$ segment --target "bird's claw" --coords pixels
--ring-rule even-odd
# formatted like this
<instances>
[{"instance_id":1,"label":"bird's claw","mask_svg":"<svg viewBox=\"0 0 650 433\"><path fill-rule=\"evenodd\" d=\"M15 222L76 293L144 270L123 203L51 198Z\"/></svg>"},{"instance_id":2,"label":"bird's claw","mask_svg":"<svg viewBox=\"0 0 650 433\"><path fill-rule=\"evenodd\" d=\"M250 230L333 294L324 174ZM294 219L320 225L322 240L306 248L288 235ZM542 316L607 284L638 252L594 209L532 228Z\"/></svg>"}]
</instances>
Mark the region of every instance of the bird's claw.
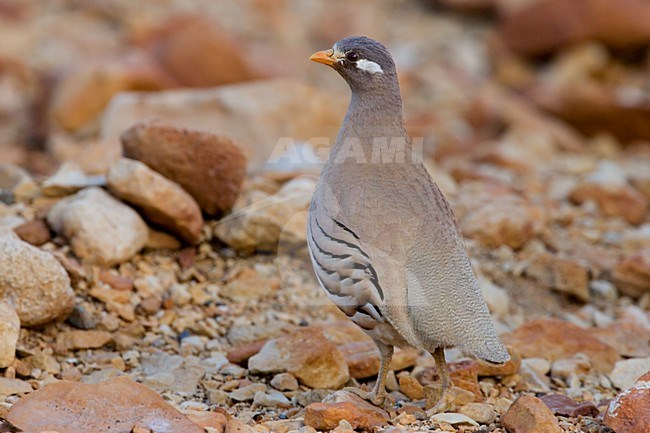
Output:
<instances>
[{"instance_id":1,"label":"bird's claw","mask_svg":"<svg viewBox=\"0 0 650 433\"><path fill-rule=\"evenodd\" d=\"M373 405L381 407L384 403L386 398L386 394L384 393L379 394L379 393L364 391L358 388L354 387L347 387L343 389L343 390L353 394L373 404Z\"/></svg>"}]
</instances>

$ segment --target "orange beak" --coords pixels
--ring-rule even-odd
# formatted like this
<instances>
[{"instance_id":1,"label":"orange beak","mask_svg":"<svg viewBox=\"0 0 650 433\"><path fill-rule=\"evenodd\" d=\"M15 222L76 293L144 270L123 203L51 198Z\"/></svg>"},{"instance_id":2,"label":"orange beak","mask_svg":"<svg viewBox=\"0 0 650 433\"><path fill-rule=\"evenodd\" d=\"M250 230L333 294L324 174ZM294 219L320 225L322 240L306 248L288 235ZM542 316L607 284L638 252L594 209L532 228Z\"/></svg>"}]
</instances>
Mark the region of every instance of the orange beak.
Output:
<instances>
[{"instance_id":1,"label":"orange beak","mask_svg":"<svg viewBox=\"0 0 650 433\"><path fill-rule=\"evenodd\" d=\"M331 49L327 49L329 50L319 51L310 56L310 60L316 62L331 66L335 63L336 59L333 56L335 52Z\"/></svg>"}]
</instances>

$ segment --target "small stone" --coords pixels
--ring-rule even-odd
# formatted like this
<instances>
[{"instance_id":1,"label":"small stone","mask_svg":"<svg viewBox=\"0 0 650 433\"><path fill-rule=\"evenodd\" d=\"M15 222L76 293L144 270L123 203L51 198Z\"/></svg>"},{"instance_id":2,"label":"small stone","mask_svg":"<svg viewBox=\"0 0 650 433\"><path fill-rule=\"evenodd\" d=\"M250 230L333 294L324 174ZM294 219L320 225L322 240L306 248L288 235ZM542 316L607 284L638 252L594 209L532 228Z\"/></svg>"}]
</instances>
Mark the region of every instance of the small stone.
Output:
<instances>
[{"instance_id":1,"label":"small stone","mask_svg":"<svg viewBox=\"0 0 650 433\"><path fill-rule=\"evenodd\" d=\"M319 329L313 328L302 328L289 335L268 341L259 353L249 359L249 371L253 374L268 374L286 372L290 373L298 379L302 384L314 388L324 388L335 389L340 387L347 382L350 376L348 368L343 356L333 344L327 340Z\"/></svg>"},{"instance_id":2,"label":"small stone","mask_svg":"<svg viewBox=\"0 0 650 433\"><path fill-rule=\"evenodd\" d=\"M51 237L49 228L42 219L37 219L26 222L12 230L24 241L35 246L40 246L50 241Z\"/></svg>"},{"instance_id":3,"label":"small stone","mask_svg":"<svg viewBox=\"0 0 650 433\"><path fill-rule=\"evenodd\" d=\"M399 377L399 384L401 392L405 395L412 400L419 400L425 398L424 388L415 377L408 375L403 375Z\"/></svg>"},{"instance_id":4,"label":"small stone","mask_svg":"<svg viewBox=\"0 0 650 433\"><path fill-rule=\"evenodd\" d=\"M0 294L0 301L6 301L13 305L20 319L21 325L28 327L41 325L66 316L74 306L74 294L67 272L52 254L41 250L21 240L12 233L0 233Z\"/></svg>"},{"instance_id":5,"label":"small stone","mask_svg":"<svg viewBox=\"0 0 650 433\"><path fill-rule=\"evenodd\" d=\"M431 421L439 423L444 423L452 425L469 425L478 427L479 425L476 421L469 417L463 414L457 413L440 413L433 415L430 419Z\"/></svg>"},{"instance_id":6,"label":"small stone","mask_svg":"<svg viewBox=\"0 0 650 433\"><path fill-rule=\"evenodd\" d=\"M494 422L497 414L493 406L488 404L480 403L470 403L460 408L460 413L472 419L480 424L488 425Z\"/></svg>"},{"instance_id":7,"label":"small stone","mask_svg":"<svg viewBox=\"0 0 650 433\"><path fill-rule=\"evenodd\" d=\"M69 239L73 252L79 257L95 264L110 266L127 260L143 248L148 238L148 229L146 225L135 211L112 197L104 191L98 188L87 188L72 196L61 200L52 207L47 217L48 222L53 230Z\"/></svg>"},{"instance_id":8,"label":"small stone","mask_svg":"<svg viewBox=\"0 0 650 433\"><path fill-rule=\"evenodd\" d=\"M15 357L16 345L19 337L20 329L20 320L16 311L9 303L0 301L0 369L8 367L14 362Z\"/></svg>"},{"instance_id":9,"label":"small stone","mask_svg":"<svg viewBox=\"0 0 650 433\"><path fill-rule=\"evenodd\" d=\"M579 404L569 397L561 394L549 394L539 397L549 408L555 415L567 416L568 417L589 416L594 417L598 416L599 412L596 406L591 402L584 402Z\"/></svg>"},{"instance_id":10,"label":"small stone","mask_svg":"<svg viewBox=\"0 0 650 433\"><path fill-rule=\"evenodd\" d=\"M92 313L87 310L84 306L80 305L76 305L66 319L66 321L76 328L84 330L94 329L96 327L96 323Z\"/></svg>"},{"instance_id":11,"label":"small stone","mask_svg":"<svg viewBox=\"0 0 650 433\"><path fill-rule=\"evenodd\" d=\"M0 396L4 396L4 397L13 395L30 393L32 390L32 386L27 382L17 379L0 377Z\"/></svg>"},{"instance_id":12,"label":"small stone","mask_svg":"<svg viewBox=\"0 0 650 433\"><path fill-rule=\"evenodd\" d=\"M199 242L202 233L203 219L200 208L191 196L177 184L154 171L141 162L126 158L122 158L110 167L107 177L108 188L117 197L135 206L151 222L177 235L191 244L195 244Z\"/></svg>"},{"instance_id":13,"label":"small stone","mask_svg":"<svg viewBox=\"0 0 650 433\"><path fill-rule=\"evenodd\" d=\"M650 404L650 372L643 375L631 388L627 388L616 396L610 403L604 418L603 423L614 430L618 433L647 433L650 429L650 417L648 411Z\"/></svg>"},{"instance_id":14,"label":"small stone","mask_svg":"<svg viewBox=\"0 0 650 433\"><path fill-rule=\"evenodd\" d=\"M253 403L255 406L268 407L272 407L287 408L291 407L291 403L283 393L274 390L270 390L266 392L260 391L256 392L254 396Z\"/></svg>"},{"instance_id":15,"label":"small stone","mask_svg":"<svg viewBox=\"0 0 650 433\"><path fill-rule=\"evenodd\" d=\"M313 403L306 407L304 419L305 424L320 431L328 431L336 428L341 420L347 420L353 429L369 429L386 425L389 419L388 413L383 410L376 407L355 395L342 391L340 391L327 398L327 402L319 403Z\"/></svg>"},{"instance_id":16,"label":"small stone","mask_svg":"<svg viewBox=\"0 0 650 433\"><path fill-rule=\"evenodd\" d=\"M175 237L167 233L149 228L149 233L148 238L145 245L145 248L153 250L163 249L174 250L178 250L181 246L180 241Z\"/></svg>"},{"instance_id":17,"label":"small stone","mask_svg":"<svg viewBox=\"0 0 650 433\"><path fill-rule=\"evenodd\" d=\"M128 277L123 276L103 269L99 271L98 280L108 285L112 288L116 290L123 291L131 291L134 287L134 283L132 279Z\"/></svg>"},{"instance_id":18,"label":"small stone","mask_svg":"<svg viewBox=\"0 0 650 433\"><path fill-rule=\"evenodd\" d=\"M609 376L612 383L616 388L623 390L627 389L633 386L636 381L643 375L650 370L650 357L646 358L637 358L618 361Z\"/></svg>"},{"instance_id":19,"label":"small stone","mask_svg":"<svg viewBox=\"0 0 650 433\"><path fill-rule=\"evenodd\" d=\"M281 373L274 376L270 383L272 387L280 391L296 391L299 387L297 379L292 375L288 373Z\"/></svg>"},{"instance_id":20,"label":"small stone","mask_svg":"<svg viewBox=\"0 0 650 433\"><path fill-rule=\"evenodd\" d=\"M594 369L599 372L609 373L619 357L615 349L595 337L590 331L569 323L554 319L543 318L528 322L510 333L502 336L504 343L511 346L524 357L541 357L551 361L564 358L569 358L581 352L589 358Z\"/></svg>"},{"instance_id":21,"label":"small stone","mask_svg":"<svg viewBox=\"0 0 650 433\"><path fill-rule=\"evenodd\" d=\"M194 198L203 211L210 215L216 215L230 210L235 203L246 171L246 157L239 148L229 138L204 132L179 128L167 123L155 120L136 124L124 133L121 138L125 156L140 161L167 178L179 184Z\"/></svg>"},{"instance_id":22,"label":"small stone","mask_svg":"<svg viewBox=\"0 0 650 433\"><path fill-rule=\"evenodd\" d=\"M80 167L73 163L63 163L55 174L44 181L41 186L41 191L44 196L53 197L61 197L75 193L84 188L89 187L105 186L105 180L104 176L87 176Z\"/></svg>"},{"instance_id":23,"label":"small stone","mask_svg":"<svg viewBox=\"0 0 650 433\"><path fill-rule=\"evenodd\" d=\"M622 293L635 298L639 297L646 293L650 290L650 249L644 249L623 258L616 266L613 272L613 277L617 286Z\"/></svg>"},{"instance_id":24,"label":"small stone","mask_svg":"<svg viewBox=\"0 0 650 433\"><path fill-rule=\"evenodd\" d=\"M112 336L109 332L92 330L76 330L62 332L57 335L57 345L65 350L92 349L99 348L107 344L113 340Z\"/></svg>"},{"instance_id":25,"label":"small stone","mask_svg":"<svg viewBox=\"0 0 650 433\"><path fill-rule=\"evenodd\" d=\"M511 433L562 433L562 429L559 425L558 421L549 408L539 399L535 397L525 395L516 399L509 409L502 418L502 425Z\"/></svg>"},{"instance_id":26,"label":"small stone","mask_svg":"<svg viewBox=\"0 0 650 433\"><path fill-rule=\"evenodd\" d=\"M235 390L230 393L229 396L232 400L240 402L253 401L255 395L259 392L265 392L267 389L265 385L260 383L254 383Z\"/></svg>"},{"instance_id":27,"label":"small stone","mask_svg":"<svg viewBox=\"0 0 650 433\"><path fill-rule=\"evenodd\" d=\"M261 340L252 342L241 345L228 352L227 357L230 362L234 364L238 364L243 365L248 362L249 358L257 354L262 348L268 340L266 338Z\"/></svg>"},{"instance_id":28,"label":"small stone","mask_svg":"<svg viewBox=\"0 0 650 433\"><path fill-rule=\"evenodd\" d=\"M254 269L245 269L238 274L235 278L227 282L220 291L220 295L232 300L240 302L253 299L254 300L273 295L280 287L280 281L274 277L267 277L259 275Z\"/></svg>"}]
</instances>

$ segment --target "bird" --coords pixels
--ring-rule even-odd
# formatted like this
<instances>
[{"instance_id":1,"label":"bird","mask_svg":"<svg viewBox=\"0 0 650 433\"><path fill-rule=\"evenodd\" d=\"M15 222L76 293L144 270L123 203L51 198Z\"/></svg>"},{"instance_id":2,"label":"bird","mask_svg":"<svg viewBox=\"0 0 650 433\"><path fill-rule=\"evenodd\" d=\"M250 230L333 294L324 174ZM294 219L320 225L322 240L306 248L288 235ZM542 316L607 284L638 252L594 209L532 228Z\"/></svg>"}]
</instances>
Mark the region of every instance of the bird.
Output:
<instances>
[{"instance_id":1,"label":"bird","mask_svg":"<svg viewBox=\"0 0 650 433\"><path fill-rule=\"evenodd\" d=\"M353 387L349 390L376 405L382 405L386 399L385 380L395 347L425 350L433 355L441 383L442 397L427 413L436 413L445 409L449 396L450 380L444 349L456 347L489 365L504 365L509 359L509 353L497 335L466 250L460 227L448 201L429 175L420 155L414 149L404 125L401 96L395 63L385 45L366 36L352 36L339 40L329 49L314 53L309 59L333 68L347 83L351 91L350 103L334 145L317 181L308 212L307 244L312 265L319 284L337 307L373 339L379 350L380 366L376 383L369 393Z\"/></svg>"}]
</instances>

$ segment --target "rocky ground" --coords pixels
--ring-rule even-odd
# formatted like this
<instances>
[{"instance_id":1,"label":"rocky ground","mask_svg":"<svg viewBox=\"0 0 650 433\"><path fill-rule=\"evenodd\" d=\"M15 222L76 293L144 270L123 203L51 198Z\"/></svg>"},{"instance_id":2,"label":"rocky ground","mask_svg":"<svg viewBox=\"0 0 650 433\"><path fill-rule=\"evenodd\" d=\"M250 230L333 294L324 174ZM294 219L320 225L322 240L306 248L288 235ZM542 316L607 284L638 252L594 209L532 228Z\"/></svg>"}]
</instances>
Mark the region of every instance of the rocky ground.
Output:
<instances>
[{"instance_id":1,"label":"rocky ground","mask_svg":"<svg viewBox=\"0 0 650 433\"><path fill-rule=\"evenodd\" d=\"M58 0L49 2L0 0L0 417L0 432L298 432L368 430L539 433L545 432L640 433L650 430L650 139L650 4L643 0L474 0L348 2L268 1L213 2L208 0L147 2ZM439 398L438 374L430 355L406 349L396 353L386 384L391 394L383 409L375 407L340 389L346 386L372 387L380 359L372 342L328 301L312 275L305 244L305 215L323 154L340 123L349 97L344 82L331 71L307 61L309 54L353 33L373 36L389 45L398 66L409 132L421 146L429 171L452 203L498 332L511 351L512 361L500 369L480 365L457 350L447 351L454 386L448 412L431 416L426 411Z\"/></svg>"}]
</instances>

